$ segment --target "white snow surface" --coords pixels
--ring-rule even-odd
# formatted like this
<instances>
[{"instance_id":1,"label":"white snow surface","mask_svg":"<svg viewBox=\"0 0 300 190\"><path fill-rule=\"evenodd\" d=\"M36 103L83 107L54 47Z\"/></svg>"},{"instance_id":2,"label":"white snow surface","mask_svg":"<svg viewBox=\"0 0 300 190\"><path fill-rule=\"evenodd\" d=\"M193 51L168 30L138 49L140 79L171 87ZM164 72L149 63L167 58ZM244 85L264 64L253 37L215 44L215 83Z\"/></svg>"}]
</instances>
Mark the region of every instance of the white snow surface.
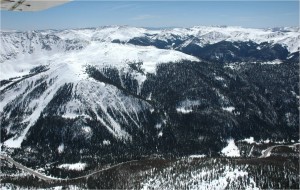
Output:
<instances>
[{"instance_id":1,"label":"white snow surface","mask_svg":"<svg viewBox=\"0 0 300 190\"><path fill-rule=\"evenodd\" d=\"M238 148L235 144L234 139L230 139L226 142L228 142L228 145L224 148L222 149L221 153L226 156L229 157L240 157L240 152Z\"/></svg>"},{"instance_id":2,"label":"white snow surface","mask_svg":"<svg viewBox=\"0 0 300 190\"><path fill-rule=\"evenodd\" d=\"M280 60L276 59L276 60L265 62L260 63L263 65L266 64L273 65L280 64L283 62Z\"/></svg>"},{"instance_id":3,"label":"white snow surface","mask_svg":"<svg viewBox=\"0 0 300 190\"><path fill-rule=\"evenodd\" d=\"M25 136L22 134L22 135L18 137L19 136L15 136L5 141L3 144L4 145L11 148L19 148L21 147L21 143L23 142Z\"/></svg>"},{"instance_id":4,"label":"white snow surface","mask_svg":"<svg viewBox=\"0 0 300 190\"><path fill-rule=\"evenodd\" d=\"M63 70L66 75L68 70L72 76L72 78L77 80L87 78L85 71L85 65L95 65L101 67L107 67L109 66L119 68L119 69L128 67L127 62L139 61L143 62L142 68L149 73L154 73L156 68L157 64L162 63L173 62L185 59L188 60L197 61L198 59L192 56L173 50L164 50L149 46L138 46L127 44L121 44L105 42L91 41L88 46L81 50L62 52L58 51L48 55L39 51L32 54L21 54L14 59L4 61L1 65L1 71L0 80L8 79L13 77L17 77L29 74L30 70L38 66L44 65L45 66L49 66L52 70L65 68Z\"/></svg>"},{"instance_id":5,"label":"white snow surface","mask_svg":"<svg viewBox=\"0 0 300 190\"><path fill-rule=\"evenodd\" d=\"M112 143L108 140L103 140L103 145L110 145Z\"/></svg>"},{"instance_id":6,"label":"white snow surface","mask_svg":"<svg viewBox=\"0 0 300 190\"><path fill-rule=\"evenodd\" d=\"M227 107L223 107L221 108L225 111L231 112L232 113L235 109L235 107L231 106Z\"/></svg>"},{"instance_id":7,"label":"white snow surface","mask_svg":"<svg viewBox=\"0 0 300 190\"><path fill-rule=\"evenodd\" d=\"M179 113L181 113L185 114L189 113L193 111L192 109L182 108L184 107L178 107L180 108L176 108L176 111Z\"/></svg>"},{"instance_id":8,"label":"white snow surface","mask_svg":"<svg viewBox=\"0 0 300 190\"><path fill-rule=\"evenodd\" d=\"M201 103L199 100L191 100L187 99L185 100L180 102L176 109L177 112L180 113L186 114L191 112L193 111L193 107L195 107L202 104Z\"/></svg>"},{"instance_id":9,"label":"white snow surface","mask_svg":"<svg viewBox=\"0 0 300 190\"><path fill-rule=\"evenodd\" d=\"M81 171L84 170L87 165L86 163L76 163L72 164L63 164L58 166L58 168L62 169L71 170Z\"/></svg>"},{"instance_id":10,"label":"white snow surface","mask_svg":"<svg viewBox=\"0 0 300 190\"><path fill-rule=\"evenodd\" d=\"M203 154L198 154L200 155L190 155L189 158L203 158L207 156Z\"/></svg>"},{"instance_id":11,"label":"white snow surface","mask_svg":"<svg viewBox=\"0 0 300 190\"><path fill-rule=\"evenodd\" d=\"M62 144L64 143L60 144L58 148L57 148L59 153L62 153L64 150L64 144Z\"/></svg>"},{"instance_id":12,"label":"white snow surface","mask_svg":"<svg viewBox=\"0 0 300 190\"><path fill-rule=\"evenodd\" d=\"M254 142L254 137L251 137L247 138L241 141L246 142L249 144L254 144L255 143L256 144L255 140Z\"/></svg>"}]
</instances>

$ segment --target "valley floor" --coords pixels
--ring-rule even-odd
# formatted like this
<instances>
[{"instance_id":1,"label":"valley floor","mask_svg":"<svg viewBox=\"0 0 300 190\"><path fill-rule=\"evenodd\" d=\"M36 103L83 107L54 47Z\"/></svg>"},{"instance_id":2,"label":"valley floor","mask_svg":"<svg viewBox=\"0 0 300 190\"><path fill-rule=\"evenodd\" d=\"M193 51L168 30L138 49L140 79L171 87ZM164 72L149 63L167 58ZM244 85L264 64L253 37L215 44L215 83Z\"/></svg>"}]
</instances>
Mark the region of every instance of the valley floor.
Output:
<instances>
[{"instance_id":1,"label":"valley floor","mask_svg":"<svg viewBox=\"0 0 300 190\"><path fill-rule=\"evenodd\" d=\"M102 169L91 171L82 171L78 173L78 177L70 178L61 178L48 176L32 169L26 167L7 156L1 154L1 189L8 189L38 188L49 189L62 189L62 188L75 189L158 189L156 188L167 189L173 188L180 189L260 189L264 188L279 189L299 189L299 158L293 153L299 153L299 143L290 145L278 145L270 146L266 149L262 151L262 155L258 157L245 158L239 157L206 157L202 155L195 155L173 159L169 159L163 158L158 155L140 160L133 160L109 166L102 167Z\"/></svg>"}]
</instances>

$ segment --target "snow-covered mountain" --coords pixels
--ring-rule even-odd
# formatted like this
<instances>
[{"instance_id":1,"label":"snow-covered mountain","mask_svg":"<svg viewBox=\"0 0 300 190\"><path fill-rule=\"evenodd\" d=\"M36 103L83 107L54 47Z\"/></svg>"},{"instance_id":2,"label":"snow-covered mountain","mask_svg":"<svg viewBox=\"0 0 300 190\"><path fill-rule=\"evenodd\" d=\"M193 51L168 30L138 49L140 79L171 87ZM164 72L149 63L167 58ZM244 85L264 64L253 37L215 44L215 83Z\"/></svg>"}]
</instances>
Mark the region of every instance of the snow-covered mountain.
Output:
<instances>
[{"instance_id":1,"label":"snow-covered mountain","mask_svg":"<svg viewBox=\"0 0 300 190\"><path fill-rule=\"evenodd\" d=\"M26 33L17 33L7 34L2 36L3 43L1 43L3 47L2 58L1 69L1 80L5 81L14 78L9 82L1 87L1 113L3 114L2 121L7 124L7 133L16 134L16 135L3 143L9 147L20 147L23 140L31 126L35 124L38 119L58 92L64 88L69 88L70 92L68 101L58 107L55 113L65 118L74 118L80 116L90 118L92 113L116 138L122 138L127 139L131 137L126 131L121 129L119 122L127 122L126 117L134 122L136 127L140 127L139 120L136 114L147 108L149 109L150 105L144 104L133 98L124 96L117 87L106 85L102 82L97 81L89 76L87 72L87 66L99 69L112 68L116 69L120 73L129 73L138 84L140 89L146 77L144 73L154 73L157 64L184 60L198 61L198 59L180 52L172 50L162 50L152 47L139 47L132 45L110 43L106 39L112 28L103 30L103 33L96 31L91 38L83 37L84 31L67 31L59 32L57 35L34 32ZM143 62L142 69L146 72L142 73L134 71L130 72L130 63L139 62ZM112 116L118 114L121 116L123 121L115 121ZM107 117L100 117L97 112L100 108ZM23 113L15 115L11 113L17 108ZM20 132L19 127L15 128L17 124L24 126L24 130ZM108 109L113 110L113 114L107 113ZM124 40L122 35L118 34L117 36ZM126 36L127 32L122 31ZM135 93L139 94L138 89ZM103 39L99 41L98 37Z\"/></svg>"},{"instance_id":2,"label":"snow-covered mountain","mask_svg":"<svg viewBox=\"0 0 300 190\"><path fill-rule=\"evenodd\" d=\"M299 28L291 28L287 27L283 28L280 28L276 30L271 28L269 29L257 29L238 27L214 27L201 26L184 29L180 28L176 28L171 30L165 30L159 33L158 34L158 39L171 39L172 35L179 36L184 39L191 38L191 37L199 39L198 45L203 46L207 44L214 44L223 41L235 42L242 41L252 41L259 44L263 42L267 42L273 44L279 44L285 46L291 53L295 52L299 50L299 43L300 37L299 32ZM185 43L186 46L189 41Z\"/></svg>"},{"instance_id":3,"label":"snow-covered mountain","mask_svg":"<svg viewBox=\"0 0 300 190\"><path fill-rule=\"evenodd\" d=\"M236 27L206 27L178 28L163 30L153 30L123 26L108 26L110 27L67 30L27 31L29 32L1 31L0 68L0 93L1 141L4 151L14 147L12 155L30 155L33 159L24 161L30 163L45 163L56 160L63 163L77 161L83 157L90 162L106 162L153 153L184 155L194 153L222 155L221 150L226 146L228 139L237 140L253 136L257 141L269 138L274 141L282 140L289 141L298 139L297 128L299 121L299 113L297 102L299 98L298 74L299 43L300 39L299 28L255 29ZM41 157L47 157L45 161L39 161ZM101 155L95 159L92 155Z\"/></svg>"},{"instance_id":4,"label":"snow-covered mountain","mask_svg":"<svg viewBox=\"0 0 300 190\"><path fill-rule=\"evenodd\" d=\"M122 26L107 26L107 27L83 29L65 30L32 31L28 32L4 31L1 32L1 56L2 60L6 56L14 56L21 53L31 53L34 49L38 50L42 49L47 50L57 50L61 51L73 49L80 49L88 45L91 41L108 42L115 42L117 41L126 43L135 38L149 37L152 40L161 40L166 42L176 40L184 41L180 46L186 46L191 43L197 41L197 45L202 46L209 44L214 44L222 41L237 42L241 41L242 42L252 41L258 44L265 42L273 44L279 44L287 48L290 53L293 53L299 51L300 29L295 27L274 28L266 29L257 29L237 27L213 27L201 26L189 28L178 28L159 30L152 30L141 28ZM42 43L43 41L48 43Z\"/></svg>"}]
</instances>

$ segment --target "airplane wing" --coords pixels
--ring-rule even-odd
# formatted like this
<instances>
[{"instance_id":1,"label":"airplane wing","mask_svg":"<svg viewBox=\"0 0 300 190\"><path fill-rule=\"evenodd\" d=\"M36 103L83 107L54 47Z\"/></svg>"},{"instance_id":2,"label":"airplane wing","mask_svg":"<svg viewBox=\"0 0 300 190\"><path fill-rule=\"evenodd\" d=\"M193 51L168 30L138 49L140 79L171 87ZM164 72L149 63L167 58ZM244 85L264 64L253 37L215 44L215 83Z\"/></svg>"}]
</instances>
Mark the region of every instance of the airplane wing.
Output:
<instances>
[{"instance_id":1,"label":"airplane wing","mask_svg":"<svg viewBox=\"0 0 300 190\"><path fill-rule=\"evenodd\" d=\"M1 10L16 11L38 11L46 9L63 4L68 2L71 0L0 0L1 8Z\"/></svg>"}]
</instances>

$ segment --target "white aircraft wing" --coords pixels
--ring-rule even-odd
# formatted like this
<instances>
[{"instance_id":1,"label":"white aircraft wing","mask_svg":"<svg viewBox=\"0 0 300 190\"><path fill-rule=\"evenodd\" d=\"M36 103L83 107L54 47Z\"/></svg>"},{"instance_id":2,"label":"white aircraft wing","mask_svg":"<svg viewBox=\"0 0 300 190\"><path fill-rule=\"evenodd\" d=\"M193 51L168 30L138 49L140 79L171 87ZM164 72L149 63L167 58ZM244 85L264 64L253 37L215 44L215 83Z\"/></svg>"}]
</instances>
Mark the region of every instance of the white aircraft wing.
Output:
<instances>
[{"instance_id":1,"label":"white aircraft wing","mask_svg":"<svg viewBox=\"0 0 300 190\"><path fill-rule=\"evenodd\" d=\"M16 11L38 11L46 9L63 4L70 1L71 0L0 0L1 6L1 10Z\"/></svg>"}]
</instances>

